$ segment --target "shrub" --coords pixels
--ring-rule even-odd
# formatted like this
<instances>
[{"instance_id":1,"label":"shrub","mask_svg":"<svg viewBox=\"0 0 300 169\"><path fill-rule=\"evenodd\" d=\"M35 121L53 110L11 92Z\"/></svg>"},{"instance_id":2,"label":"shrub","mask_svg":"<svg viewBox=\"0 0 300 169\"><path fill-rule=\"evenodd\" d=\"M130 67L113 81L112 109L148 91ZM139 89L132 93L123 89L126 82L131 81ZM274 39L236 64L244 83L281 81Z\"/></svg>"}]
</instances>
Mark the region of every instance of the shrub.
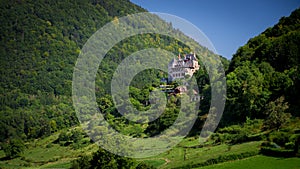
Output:
<instances>
[{"instance_id":1,"label":"shrub","mask_svg":"<svg viewBox=\"0 0 300 169\"><path fill-rule=\"evenodd\" d=\"M50 148L54 146L52 145L54 144L50 143L46 145L46 148Z\"/></svg>"},{"instance_id":2,"label":"shrub","mask_svg":"<svg viewBox=\"0 0 300 169\"><path fill-rule=\"evenodd\" d=\"M254 156L258 154L258 152L254 151L250 152L246 152L239 154L234 154L226 155L222 156L222 155L216 158L213 158L201 163L192 164L184 165L186 166L175 167L178 168L185 168L189 169L190 168L194 168L206 166L220 163L228 161L232 161L249 157Z\"/></svg>"},{"instance_id":3,"label":"shrub","mask_svg":"<svg viewBox=\"0 0 300 169\"><path fill-rule=\"evenodd\" d=\"M141 162L143 163L139 163L136 168L137 169L154 169L156 168L151 165L145 164L147 163Z\"/></svg>"},{"instance_id":4,"label":"shrub","mask_svg":"<svg viewBox=\"0 0 300 169\"><path fill-rule=\"evenodd\" d=\"M10 158L14 158L19 156L24 150L25 148L24 142L22 140L18 139L11 139L13 140L9 140L9 142L5 144L4 143L3 149L6 155L6 157Z\"/></svg>"},{"instance_id":5,"label":"shrub","mask_svg":"<svg viewBox=\"0 0 300 169\"><path fill-rule=\"evenodd\" d=\"M289 142L285 144L285 148L288 149L294 149L295 147L295 142Z\"/></svg>"},{"instance_id":6,"label":"shrub","mask_svg":"<svg viewBox=\"0 0 300 169\"><path fill-rule=\"evenodd\" d=\"M277 148L266 147L262 147L260 151L261 154L269 156L280 157L291 157L295 156L294 150L289 150Z\"/></svg>"},{"instance_id":7,"label":"shrub","mask_svg":"<svg viewBox=\"0 0 300 169\"><path fill-rule=\"evenodd\" d=\"M285 143L289 142L289 138L290 134L286 132L278 131L274 132L272 132L269 136L269 140L272 142L274 142L281 146L284 146L285 144Z\"/></svg>"},{"instance_id":8,"label":"shrub","mask_svg":"<svg viewBox=\"0 0 300 169\"><path fill-rule=\"evenodd\" d=\"M220 129L219 129L218 133L223 133L236 134L240 133L243 129L241 126L237 125L233 125L228 127L227 127Z\"/></svg>"},{"instance_id":9,"label":"shrub","mask_svg":"<svg viewBox=\"0 0 300 169\"><path fill-rule=\"evenodd\" d=\"M262 133L257 134L248 136L247 141L256 141L265 140L266 136Z\"/></svg>"}]
</instances>

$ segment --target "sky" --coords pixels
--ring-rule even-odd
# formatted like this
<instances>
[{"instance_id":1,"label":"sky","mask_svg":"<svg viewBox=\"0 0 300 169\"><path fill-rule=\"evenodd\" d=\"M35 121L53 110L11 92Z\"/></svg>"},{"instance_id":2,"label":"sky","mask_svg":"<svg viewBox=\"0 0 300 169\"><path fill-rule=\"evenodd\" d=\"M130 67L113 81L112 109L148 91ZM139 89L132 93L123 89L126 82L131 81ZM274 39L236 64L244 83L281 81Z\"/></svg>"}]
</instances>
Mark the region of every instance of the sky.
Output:
<instances>
[{"instance_id":1,"label":"sky","mask_svg":"<svg viewBox=\"0 0 300 169\"><path fill-rule=\"evenodd\" d=\"M159 12L166 13L177 16L184 19L193 24L204 33L213 45L216 50L217 54L221 55L231 60L233 54L236 52L239 47L247 43L248 40L261 33L268 28L276 24L282 16L289 16L291 12L300 7L300 0L221 0L129 0L132 2L142 7L150 12Z\"/></svg>"}]
</instances>

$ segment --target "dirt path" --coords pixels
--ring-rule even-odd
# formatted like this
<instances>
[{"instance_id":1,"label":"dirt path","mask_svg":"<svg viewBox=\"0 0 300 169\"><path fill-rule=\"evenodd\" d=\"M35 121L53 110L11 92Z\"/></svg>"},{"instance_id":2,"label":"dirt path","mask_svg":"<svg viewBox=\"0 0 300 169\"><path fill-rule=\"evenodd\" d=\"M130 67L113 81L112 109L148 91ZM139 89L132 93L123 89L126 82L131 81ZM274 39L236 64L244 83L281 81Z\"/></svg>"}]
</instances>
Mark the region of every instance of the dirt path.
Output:
<instances>
[{"instance_id":1,"label":"dirt path","mask_svg":"<svg viewBox=\"0 0 300 169\"><path fill-rule=\"evenodd\" d=\"M164 158L165 162L163 165L163 166L166 165L170 162L172 161L168 160L170 159Z\"/></svg>"}]
</instances>

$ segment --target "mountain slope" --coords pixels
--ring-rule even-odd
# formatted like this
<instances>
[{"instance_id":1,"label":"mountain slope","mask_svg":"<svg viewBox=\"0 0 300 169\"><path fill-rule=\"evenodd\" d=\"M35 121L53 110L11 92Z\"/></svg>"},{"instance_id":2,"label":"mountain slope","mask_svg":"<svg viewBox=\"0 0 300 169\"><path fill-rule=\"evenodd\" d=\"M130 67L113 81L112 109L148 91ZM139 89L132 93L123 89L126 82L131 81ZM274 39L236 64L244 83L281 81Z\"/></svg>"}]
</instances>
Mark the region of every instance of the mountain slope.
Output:
<instances>
[{"instance_id":1,"label":"mountain slope","mask_svg":"<svg viewBox=\"0 0 300 169\"><path fill-rule=\"evenodd\" d=\"M0 124L0 141L13 137L24 139L29 138L35 138L50 134L59 129L74 125L78 123L73 110L71 99L71 84L73 68L81 48L85 42L95 31L115 17L123 16L127 14L146 11L126 0L116 1L95 1L91 0L61 1L34 0L18 1L7 1L0 3L0 20L1 24L0 29L0 72L1 76L0 89L0 115L1 119Z\"/></svg>"},{"instance_id":2,"label":"mountain slope","mask_svg":"<svg viewBox=\"0 0 300 169\"><path fill-rule=\"evenodd\" d=\"M239 48L235 55L233 57L227 72L228 96L227 94L228 100L225 113L227 120L231 119L237 121L244 121L247 116L253 118L266 118L265 112L267 111L267 104L281 97L285 98L284 100L289 106L288 112L296 116L300 116L300 96L300 92L299 88L300 82L300 58L300 9L296 9L289 17L284 17L273 27L267 29L259 35L249 40L247 44Z\"/></svg>"},{"instance_id":3,"label":"mountain slope","mask_svg":"<svg viewBox=\"0 0 300 169\"><path fill-rule=\"evenodd\" d=\"M15 137L24 140L43 137L63 128L79 125L73 107L71 97L72 74L75 63L81 49L90 36L105 24L122 16L139 12L146 12L143 8L137 6L126 0L80 0L70 1L66 0L58 1L39 0L11 1L6 0L0 4L1 13L0 18L1 25L0 30L0 72L1 76L0 89L0 118L0 143ZM119 115L113 105L111 96L107 95L110 90L110 82L114 71L122 60L130 54L143 49L160 47L177 55L179 50L183 53L190 53L191 49L186 45L173 38L157 34L144 34L130 37L121 41L110 50L101 64L96 79L96 92L98 104L105 104L99 108L107 114ZM147 70L136 76L132 84L137 89L135 95L136 105L146 107L149 92L151 87L158 87L160 83L160 78L167 76L159 70ZM198 54L205 56L215 55L203 46ZM164 27L171 28L171 24L157 19L157 25ZM192 44L196 43L178 30L173 29L175 34L190 40ZM170 111L170 119L175 119L174 111ZM204 73L203 69L197 76L202 76ZM122 124L127 121L121 119ZM172 120L167 120L170 125Z\"/></svg>"}]
</instances>

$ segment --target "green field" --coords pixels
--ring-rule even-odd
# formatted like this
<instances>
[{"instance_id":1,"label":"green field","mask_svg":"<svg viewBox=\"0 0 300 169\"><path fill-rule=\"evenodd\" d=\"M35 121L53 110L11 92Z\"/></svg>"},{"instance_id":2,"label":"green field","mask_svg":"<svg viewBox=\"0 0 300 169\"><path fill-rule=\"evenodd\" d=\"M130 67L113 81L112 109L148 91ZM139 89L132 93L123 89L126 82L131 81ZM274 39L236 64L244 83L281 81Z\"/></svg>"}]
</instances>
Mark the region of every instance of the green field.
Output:
<instances>
[{"instance_id":1,"label":"green field","mask_svg":"<svg viewBox=\"0 0 300 169\"><path fill-rule=\"evenodd\" d=\"M20 157L14 159L8 160L4 159L5 155L3 151L0 151L0 158L2 159L0 162L0 168L69 168L71 164L71 161L77 158L83 154L90 154L98 149L97 145L93 144L87 146L76 150L69 146L61 146L58 144L54 144L53 141L57 139L59 133L57 133L43 139L38 139L26 144L26 149ZM192 148L195 146L199 145L199 139L191 137L189 138L185 138L182 142L172 149L157 156L143 159L136 159L140 162L143 161L154 166L158 168L170 168L192 164L204 162L209 159L218 157L218 156L222 155L239 154L244 152L253 151L259 151L259 146L262 142L251 142L235 145L229 149L228 145L224 144L213 146L209 145L202 148Z\"/></svg>"},{"instance_id":2,"label":"green field","mask_svg":"<svg viewBox=\"0 0 300 169\"><path fill-rule=\"evenodd\" d=\"M41 139L37 139L30 142L26 144L26 150L22 153L21 157L18 157L14 159L8 160L5 159L5 154L2 149L0 152L0 168L14 168L12 169L19 168L70 168L71 164L71 161L79 157L80 155L89 154L96 151L98 149L97 145L93 144L87 146L79 149L73 149L69 146L62 146L53 143L57 138L60 132L57 132L48 137Z\"/></svg>"},{"instance_id":3,"label":"green field","mask_svg":"<svg viewBox=\"0 0 300 169\"><path fill-rule=\"evenodd\" d=\"M226 155L237 154L243 153L251 151L259 151L259 145L262 143L259 141L257 142L251 142L235 145L230 147L230 150L228 145L224 144L219 145L215 146L208 146L201 148L193 148L181 147L182 143L170 150L157 156L152 158L142 159L140 160L159 168L172 168L177 167L194 164L201 163L206 161L212 158L216 158L222 155ZM185 139L184 138L183 143L188 145L190 146L197 145L200 143L196 141L191 139ZM165 163L162 163L164 159Z\"/></svg>"},{"instance_id":4,"label":"green field","mask_svg":"<svg viewBox=\"0 0 300 169\"><path fill-rule=\"evenodd\" d=\"M61 146L52 142L57 139L59 132L43 139L38 139L26 144L26 149L20 157L6 161L4 152L0 150L0 168L66 168L70 168L71 164L71 161L77 158L83 154L90 154L98 149L98 147L95 143L78 149L74 149L70 146ZM255 141L229 146L225 144L215 145L208 144L203 146L202 148L196 148L199 144L199 140L195 137L190 137L185 139L174 148L157 156L141 159L135 159L139 162L144 162L159 168L187 167L187 165L192 165L202 163L210 159L219 157L220 156L236 155L247 152L258 152L262 141ZM256 155L256 156L234 161L227 162L200 168L207 169L232 169L230 168L253 169L259 168L268 169L300 169L300 158L278 158Z\"/></svg>"},{"instance_id":5,"label":"green field","mask_svg":"<svg viewBox=\"0 0 300 169\"><path fill-rule=\"evenodd\" d=\"M261 155L257 155L259 156L256 156L240 160L222 163L214 165L203 167L198 168L200 169L300 169L300 158L279 158L263 156Z\"/></svg>"}]
</instances>

